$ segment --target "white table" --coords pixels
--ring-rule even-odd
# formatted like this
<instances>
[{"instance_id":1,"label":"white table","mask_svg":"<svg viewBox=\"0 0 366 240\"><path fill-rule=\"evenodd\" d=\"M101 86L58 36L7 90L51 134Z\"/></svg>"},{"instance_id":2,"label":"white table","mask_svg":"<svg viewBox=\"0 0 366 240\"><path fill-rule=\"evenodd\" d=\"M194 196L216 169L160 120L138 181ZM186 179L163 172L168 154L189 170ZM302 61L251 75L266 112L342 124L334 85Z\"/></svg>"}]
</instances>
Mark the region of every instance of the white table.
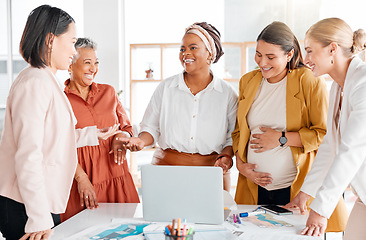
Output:
<instances>
[{"instance_id":1,"label":"white table","mask_svg":"<svg viewBox=\"0 0 366 240\"><path fill-rule=\"evenodd\" d=\"M54 228L54 233L49 240L62 240L90 227L101 224L110 222L114 218L131 218L142 219L142 205L134 203L101 203L97 209L91 210L85 210ZM298 234L305 226L306 216L301 215L296 210L293 215L289 215L284 217L288 223L291 223L295 227L265 228L261 228L256 226L251 223L246 223L240 227L246 234L246 229L248 230L246 236L240 239L290 240L305 239L321 239L323 238L318 238L302 236ZM250 205L238 205L238 209L235 213L250 211L256 208L256 206Z\"/></svg>"}]
</instances>

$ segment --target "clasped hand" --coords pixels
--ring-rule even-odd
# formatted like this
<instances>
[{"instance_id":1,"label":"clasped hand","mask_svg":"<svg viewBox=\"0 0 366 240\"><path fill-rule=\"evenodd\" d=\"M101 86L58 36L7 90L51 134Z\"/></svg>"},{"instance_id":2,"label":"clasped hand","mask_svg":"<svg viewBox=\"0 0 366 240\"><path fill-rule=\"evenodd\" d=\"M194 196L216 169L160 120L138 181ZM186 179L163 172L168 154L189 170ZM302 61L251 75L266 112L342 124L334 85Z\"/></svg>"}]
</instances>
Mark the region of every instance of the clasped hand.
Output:
<instances>
[{"instance_id":1,"label":"clasped hand","mask_svg":"<svg viewBox=\"0 0 366 240\"><path fill-rule=\"evenodd\" d=\"M253 139L249 142L250 144L250 148L255 149L254 152L259 153L269 150L273 149L279 145L279 141L278 141L281 136L281 133L271 128L265 127L260 127L260 130L264 133L258 134L254 134L252 135Z\"/></svg>"},{"instance_id":2,"label":"clasped hand","mask_svg":"<svg viewBox=\"0 0 366 240\"><path fill-rule=\"evenodd\" d=\"M116 141L119 141L122 145L125 150L127 149L131 151L132 152L138 151L142 150L145 146L145 142L138 137L133 137L127 138L120 137L116 138Z\"/></svg>"}]
</instances>

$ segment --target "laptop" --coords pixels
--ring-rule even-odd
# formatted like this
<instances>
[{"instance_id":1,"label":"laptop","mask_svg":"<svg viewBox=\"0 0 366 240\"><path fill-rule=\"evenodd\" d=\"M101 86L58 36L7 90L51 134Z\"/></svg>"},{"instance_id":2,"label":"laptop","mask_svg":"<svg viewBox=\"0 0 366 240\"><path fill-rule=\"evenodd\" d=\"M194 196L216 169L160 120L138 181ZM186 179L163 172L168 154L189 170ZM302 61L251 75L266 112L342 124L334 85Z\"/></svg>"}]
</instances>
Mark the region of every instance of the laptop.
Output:
<instances>
[{"instance_id":1,"label":"laptop","mask_svg":"<svg viewBox=\"0 0 366 240\"><path fill-rule=\"evenodd\" d=\"M168 166L142 165L141 170L142 198L143 214L144 220L158 222L169 222L173 219L184 218L191 223L216 224L222 224L224 220L223 183L223 175L222 168L216 167L194 166Z\"/></svg>"}]
</instances>

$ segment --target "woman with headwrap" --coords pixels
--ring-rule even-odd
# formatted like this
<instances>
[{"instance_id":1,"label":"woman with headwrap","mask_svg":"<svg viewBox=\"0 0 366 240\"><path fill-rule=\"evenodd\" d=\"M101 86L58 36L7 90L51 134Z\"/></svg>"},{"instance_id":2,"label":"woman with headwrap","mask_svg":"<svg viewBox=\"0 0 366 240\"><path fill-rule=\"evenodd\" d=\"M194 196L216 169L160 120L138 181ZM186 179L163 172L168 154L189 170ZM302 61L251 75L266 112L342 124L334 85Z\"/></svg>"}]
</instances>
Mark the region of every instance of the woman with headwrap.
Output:
<instances>
[{"instance_id":1,"label":"woman with headwrap","mask_svg":"<svg viewBox=\"0 0 366 240\"><path fill-rule=\"evenodd\" d=\"M168 78L159 84L151 99L141 123L141 130L139 136L127 139L121 139L131 151L138 151L157 142L159 146L153 156L152 164L157 165L213 166L222 167L224 174L224 190L230 191L230 176L228 171L233 166L232 158L233 154L231 134L235 127L235 122L238 96L234 89L228 83L214 75L210 69L211 63L216 63L223 54L220 38L220 34L215 27L205 22L193 24L187 28L183 37L180 49L179 58L184 69L182 73Z\"/></svg>"}]
</instances>

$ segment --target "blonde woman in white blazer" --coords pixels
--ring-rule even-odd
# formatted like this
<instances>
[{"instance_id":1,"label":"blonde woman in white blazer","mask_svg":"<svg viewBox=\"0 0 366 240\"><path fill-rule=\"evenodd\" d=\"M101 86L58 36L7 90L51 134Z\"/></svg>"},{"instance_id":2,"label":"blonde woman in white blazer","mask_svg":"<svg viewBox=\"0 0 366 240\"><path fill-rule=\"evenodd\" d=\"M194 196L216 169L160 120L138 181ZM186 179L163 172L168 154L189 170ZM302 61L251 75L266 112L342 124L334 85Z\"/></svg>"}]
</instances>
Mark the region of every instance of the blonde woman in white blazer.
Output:
<instances>
[{"instance_id":1,"label":"blonde woman in white blazer","mask_svg":"<svg viewBox=\"0 0 366 240\"><path fill-rule=\"evenodd\" d=\"M364 225L366 221L366 111L366 63L354 55L366 48L366 33L360 29L355 32L342 20L337 18L330 18L319 21L307 31L305 40L306 60L316 76L329 74L334 81L330 93L330 103L327 124L327 132L323 142L320 146L311 171L308 174L299 194L287 207L299 206L304 213L304 202L311 196L315 198L310 206L311 210L306 226L301 234L316 236L323 234L327 223L326 219L330 217L340 197L350 183L359 197L351 213L345 232L345 240L363 239L366 234L366 229Z\"/></svg>"},{"instance_id":2,"label":"blonde woman in white blazer","mask_svg":"<svg viewBox=\"0 0 366 240\"><path fill-rule=\"evenodd\" d=\"M64 213L77 163L76 147L88 145L98 145L98 137L104 139L114 133L116 127L110 129L102 134L95 126L86 128L76 132L74 126L76 122L70 103L55 78L56 70L67 70L73 56L76 52L74 46L76 39L74 20L65 12L60 9L44 5L32 11L28 18L23 34L20 46L20 52L30 66L22 71L12 85L7 102L4 129L0 145L0 230L6 239L47 239L52 232L52 228L59 218L56 214Z\"/></svg>"}]
</instances>

